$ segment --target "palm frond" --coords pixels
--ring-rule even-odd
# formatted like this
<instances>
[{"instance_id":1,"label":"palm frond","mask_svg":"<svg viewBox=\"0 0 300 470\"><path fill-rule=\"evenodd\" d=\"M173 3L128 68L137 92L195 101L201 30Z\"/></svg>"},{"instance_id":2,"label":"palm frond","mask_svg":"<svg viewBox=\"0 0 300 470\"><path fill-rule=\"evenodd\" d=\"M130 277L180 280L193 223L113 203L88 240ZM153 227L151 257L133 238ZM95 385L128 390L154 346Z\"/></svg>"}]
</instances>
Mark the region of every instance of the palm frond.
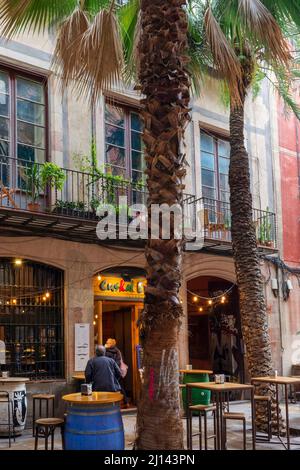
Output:
<instances>
[{"instance_id":1,"label":"palm frond","mask_svg":"<svg viewBox=\"0 0 300 470\"><path fill-rule=\"evenodd\" d=\"M274 71L276 78L276 83L272 82L275 88L283 100L287 110L290 110L296 116L299 121L300 119L300 106L296 101L293 95L292 87L293 83L293 75L287 71L284 67L275 67Z\"/></svg>"},{"instance_id":2,"label":"palm frond","mask_svg":"<svg viewBox=\"0 0 300 470\"><path fill-rule=\"evenodd\" d=\"M229 88L231 92L232 102L235 103L240 103L240 95L239 91L241 82L241 67L238 59L234 51L220 27L220 26L214 16L210 7L208 7L205 12L204 19L205 34L207 42L210 48L214 61L214 66L221 74L225 80L227 80Z\"/></svg>"},{"instance_id":3,"label":"palm frond","mask_svg":"<svg viewBox=\"0 0 300 470\"><path fill-rule=\"evenodd\" d=\"M247 29L248 37L259 41L265 48L265 55L269 56L271 60L287 65L291 59L290 49L287 41L283 36L281 28L271 13L260 0L238 0L238 12Z\"/></svg>"},{"instance_id":4,"label":"palm frond","mask_svg":"<svg viewBox=\"0 0 300 470\"><path fill-rule=\"evenodd\" d=\"M141 30L140 4L140 0L130 0L129 2L118 10L118 19L121 31L124 50L125 66L124 78L127 84L137 80L139 67L139 61L138 46Z\"/></svg>"},{"instance_id":5,"label":"palm frond","mask_svg":"<svg viewBox=\"0 0 300 470\"><path fill-rule=\"evenodd\" d=\"M82 69L84 57L82 57L78 50L78 45L82 40L83 35L88 29L90 24L88 16L86 12L80 9L76 9L62 24L59 29L56 44L53 56L53 69L61 79L63 86L67 86L70 82L80 76Z\"/></svg>"},{"instance_id":6,"label":"palm frond","mask_svg":"<svg viewBox=\"0 0 300 470\"><path fill-rule=\"evenodd\" d=\"M50 0L2 0L0 3L0 25L3 37L11 37L27 29L30 32L41 32L47 29L49 25L59 23L71 14L77 6L78 2L77 0Z\"/></svg>"},{"instance_id":7,"label":"palm frond","mask_svg":"<svg viewBox=\"0 0 300 470\"><path fill-rule=\"evenodd\" d=\"M279 25L284 29L292 22L299 27L300 25L300 4L299 0L260 0L271 13Z\"/></svg>"},{"instance_id":8,"label":"palm frond","mask_svg":"<svg viewBox=\"0 0 300 470\"><path fill-rule=\"evenodd\" d=\"M111 0L2 0L0 3L0 25L4 36L9 38L26 30L31 33L38 32L42 32L46 30L51 26L55 27L59 25L77 9L83 10L94 17L101 9L107 8L110 4Z\"/></svg>"},{"instance_id":9,"label":"palm frond","mask_svg":"<svg viewBox=\"0 0 300 470\"><path fill-rule=\"evenodd\" d=\"M123 51L121 37L118 23L113 7L108 10L103 10L98 13L78 44L78 53L82 58L78 71L76 88L82 93L90 95L93 101L97 99L100 93L105 89L120 83L124 64L123 59Z\"/></svg>"}]
</instances>

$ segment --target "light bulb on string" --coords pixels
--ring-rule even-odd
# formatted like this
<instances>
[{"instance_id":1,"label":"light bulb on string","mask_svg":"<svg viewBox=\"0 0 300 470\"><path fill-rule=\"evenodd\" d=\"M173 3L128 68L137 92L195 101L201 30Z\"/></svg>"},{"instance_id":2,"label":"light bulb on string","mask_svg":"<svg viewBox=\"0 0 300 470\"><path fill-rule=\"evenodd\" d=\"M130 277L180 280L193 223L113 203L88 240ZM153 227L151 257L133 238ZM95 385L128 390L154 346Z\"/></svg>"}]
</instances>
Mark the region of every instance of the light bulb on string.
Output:
<instances>
[{"instance_id":1,"label":"light bulb on string","mask_svg":"<svg viewBox=\"0 0 300 470\"><path fill-rule=\"evenodd\" d=\"M48 300L47 299L46 296L43 296L42 299L44 301Z\"/></svg>"},{"instance_id":2,"label":"light bulb on string","mask_svg":"<svg viewBox=\"0 0 300 470\"><path fill-rule=\"evenodd\" d=\"M95 326L96 325L96 321L93 321L93 325Z\"/></svg>"},{"instance_id":3,"label":"light bulb on string","mask_svg":"<svg viewBox=\"0 0 300 470\"><path fill-rule=\"evenodd\" d=\"M209 301L208 299L208 305L210 305L210 307L213 303L214 302L210 299Z\"/></svg>"},{"instance_id":4,"label":"light bulb on string","mask_svg":"<svg viewBox=\"0 0 300 470\"><path fill-rule=\"evenodd\" d=\"M95 315L95 319L98 319L98 315Z\"/></svg>"},{"instance_id":5,"label":"light bulb on string","mask_svg":"<svg viewBox=\"0 0 300 470\"><path fill-rule=\"evenodd\" d=\"M221 298L221 303L223 303L224 304L226 300L226 296L225 298L224 294Z\"/></svg>"},{"instance_id":6,"label":"light bulb on string","mask_svg":"<svg viewBox=\"0 0 300 470\"><path fill-rule=\"evenodd\" d=\"M15 258L14 264L17 266L21 266L23 262L22 263L22 259L17 258L16 260Z\"/></svg>"},{"instance_id":7,"label":"light bulb on string","mask_svg":"<svg viewBox=\"0 0 300 470\"><path fill-rule=\"evenodd\" d=\"M102 279L100 274L99 273L97 277L98 281L102 281L100 280Z\"/></svg>"},{"instance_id":8,"label":"light bulb on string","mask_svg":"<svg viewBox=\"0 0 300 470\"><path fill-rule=\"evenodd\" d=\"M203 307L200 307L199 310L199 312L203 312Z\"/></svg>"},{"instance_id":9,"label":"light bulb on string","mask_svg":"<svg viewBox=\"0 0 300 470\"><path fill-rule=\"evenodd\" d=\"M197 302L198 301L198 297L196 296L194 296L193 299L194 302Z\"/></svg>"},{"instance_id":10,"label":"light bulb on string","mask_svg":"<svg viewBox=\"0 0 300 470\"><path fill-rule=\"evenodd\" d=\"M12 302L15 306L17 304L17 300L15 299L13 299Z\"/></svg>"},{"instance_id":11,"label":"light bulb on string","mask_svg":"<svg viewBox=\"0 0 300 470\"><path fill-rule=\"evenodd\" d=\"M50 293L47 291L45 295L45 296L48 300L50 297Z\"/></svg>"}]
</instances>

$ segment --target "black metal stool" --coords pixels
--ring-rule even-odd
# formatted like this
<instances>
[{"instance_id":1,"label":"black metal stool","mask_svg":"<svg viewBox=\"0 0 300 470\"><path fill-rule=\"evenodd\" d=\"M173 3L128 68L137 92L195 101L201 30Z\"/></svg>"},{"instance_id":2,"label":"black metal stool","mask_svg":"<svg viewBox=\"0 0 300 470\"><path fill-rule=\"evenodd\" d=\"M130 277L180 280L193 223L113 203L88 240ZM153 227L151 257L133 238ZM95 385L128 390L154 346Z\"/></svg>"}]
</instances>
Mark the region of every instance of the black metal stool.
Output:
<instances>
[{"instance_id":1,"label":"black metal stool","mask_svg":"<svg viewBox=\"0 0 300 470\"><path fill-rule=\"evenodd\" d=\"M193 444L192 439L195 436L199 436L199 447L202 451L202 435L203 437L202 428L202 416L204 419L204 446L206 451L209 438L210 439L214 439L214 450L216 450L216 436L217 438L216 431L216 406L212 405L199 405L191 405L188 410L189 414L188 421L189 426L186 433L189 433L188 440L190 444L190 450L194 449L193 448ZM192 422L193 412L199 412L199 430L196 434L192 432ZM212 435L208 435L207 430L207 415L209 412L213 412L213 420L214 430Z\"/></svg>"},{"instance_id":2,"label":"black metal stool","mask_svg":"<svg viewBox=\"0 0 300 470\"><path fill-rule=\"evenodd\" d=\"M0 402L1 406L3 404L7 406L7 422L1 423L0 422L0 426L4 426L8 427L8 431L9 447L11 447L11 437L13 436L14 442L15 440L15 430L13 418L13 401L14 400L10 399L9 392L5 391L0 391Z\"/></svg>"},{"instance_id":3,"label":"black metal stool","mask_svg":"<svg viewBox=\"0 0 300 470\"><path fill-rule=\"evenodd\" d=\"M46 404L46 418L53 417L54 417L54 413L55 395L53 394L34 394L33 396L32 394L33 404L33 416L32 420L33 426L33 436L35 436L35 424L36 418L42 418L43 407L42 405L44 401ZM49 403L51 403L52 401L52 414L53 415L49 416ZM36 402L37 402L39 409L39 414L37 417L36 414Z\"/></svg>"},{"instance_id":4,"label":"black metal stool","mask_svg":"<svg viewBox=\"0 0 300 470\"><path fill-rule=\"evenodd\" d=\"M272 414L271 405L272 405L270 396L266 396L254 395L254 415L256 418L256 406L257 402L266 403L267 413L267 422L266 420L267 428L267 441L270 441L272 438ZM263 439L262 436L257 436L261 439Z\"/></svg>"},{"instance_id":5,"label":"black metal stool","mask_svg":"<svg viewBox=\"0 0 300 470\"><path fill-rule=\"evenodd\" d=\"M51 450L54 450L54 435L56 428L60 427L62 442L62 447L64 450L64 419L56 418L42 418L35 421L34 425L35 429L35 445L34 450L38 450L38 439L41 438L45 439L45 450L48 450L48 440L51 436Z\"/></svg>"},{"instance_id":6,"label":"black metal stool","mask_svg":"<svg viewBox=\"0 0 300 470\"><path fill-rule=\"evenodd\" d=\"M224 436L224 445L226 449L227 447L227 421L230 420L237 420L242 421L243 425L243 449L246 450L246 417L244 413L233 412L229 412L227 413L223 413ZM222 446L223 448L223 444L222 442Z\"/></svg>"}]
</instances>

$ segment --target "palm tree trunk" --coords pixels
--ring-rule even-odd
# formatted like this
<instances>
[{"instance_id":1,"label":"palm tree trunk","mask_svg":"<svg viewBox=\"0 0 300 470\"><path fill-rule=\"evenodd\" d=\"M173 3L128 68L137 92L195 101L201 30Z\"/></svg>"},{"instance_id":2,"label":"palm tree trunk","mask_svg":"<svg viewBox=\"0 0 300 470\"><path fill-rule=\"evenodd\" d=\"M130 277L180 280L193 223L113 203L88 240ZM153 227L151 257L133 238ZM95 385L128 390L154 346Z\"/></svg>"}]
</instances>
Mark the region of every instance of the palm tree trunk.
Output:
<instances>
[{"instance_id":1,"label":"palm tree trunk","mask_svg":"<svg viewBox=\"0 0 300 470\"><path fill-rule=\"evenodd\" d=\"M139 47L141 92L145 95L143 115L144 121L144 138L147 169L148 201L148 211L149 223L151 228L151 204L182 205L183 191L182 179L185 175L185 157L180 150L185 127L189 118L189 77L186 69L187 31L187 18L184 10L185 0L141 0L141 35ZM178 342L178 332L182 310L179 298L179 290L181 282L182 240L177 240L174 233L174 219L172 219L170 240L158 239L148 239L145 253L147 264L147 286L144 309L140 321L141 334L144 353L144 381L138 406L136 448L141 449L183 449L183 432L180 414L178 360L177 348Z\"/></svg>"},{"instance_id":2,"label":"palm tree trunk","mask_svg":"<svg viewBox=\"0 0 300 470\"><path fill-rule=\"evenodd\" d=\"M250 184L249 158L244 143L244 108L247 91L250 84L253 64L250 59L244 61L242 65L244 74L243 86L241 92L241 104L231 104L230 121L230 143L231 147L229 176L230 192L230 199L232 222L231 226L233 251L240 301L240 311L243 336L245 343L249 372L251 377L260 376L267 376L271 374L273 369L271 348L263 283L257 247L256 232L252 215L252 200ZM271 394L273 401L273 432L277 428L274 388L267 385L257 387L256 393L262 395ZM259 430L265 430L266 415L265 404L257 408L257 425Z\"/></svg>"}]
</instances>

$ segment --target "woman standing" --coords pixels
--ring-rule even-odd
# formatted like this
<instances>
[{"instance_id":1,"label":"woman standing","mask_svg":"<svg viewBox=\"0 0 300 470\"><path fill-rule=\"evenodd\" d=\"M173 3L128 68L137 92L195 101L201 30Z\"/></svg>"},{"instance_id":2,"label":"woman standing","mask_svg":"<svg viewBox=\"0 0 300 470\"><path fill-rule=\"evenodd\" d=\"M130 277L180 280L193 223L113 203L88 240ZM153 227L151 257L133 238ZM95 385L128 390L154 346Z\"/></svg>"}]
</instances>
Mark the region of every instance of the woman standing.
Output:
<instances>
[{"instance_id":1,"label":"woman standing","mask_svg":"<svg viewBox=\"0 0 300 470\"><path fill-rule=\"evenodd\" d=\"M121 393L123 394L124 400L124 405L129 408L129 403L128 398L126 394L124 383L124 378L126 375L128 366L123 362L121 351L117 348L116 344L117 344L115 339L113 338L108 338L105 345L106 351L106 356L111 358L114 359L121 371L122 376L120 380L119 381L121 389Z\"/></svg>"}]
</instances>

